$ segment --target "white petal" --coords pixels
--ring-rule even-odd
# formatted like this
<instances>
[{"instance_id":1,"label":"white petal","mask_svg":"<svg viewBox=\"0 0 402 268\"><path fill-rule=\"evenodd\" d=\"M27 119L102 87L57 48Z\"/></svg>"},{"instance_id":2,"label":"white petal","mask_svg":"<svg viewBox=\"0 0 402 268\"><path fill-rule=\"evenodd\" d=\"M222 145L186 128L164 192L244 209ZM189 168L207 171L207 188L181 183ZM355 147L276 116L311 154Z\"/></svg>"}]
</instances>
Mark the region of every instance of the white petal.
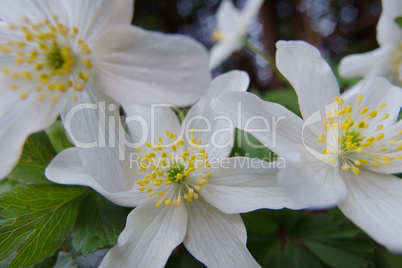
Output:
<instances>
[{"instance_id":1,"label":"white petal","mask_svg":"<svg viewBox=\"0 0 402 268\"><path fill-rule=\"evenodd\" d=\"M206 51L201 45L187 37L174 35L168 35L146 31L136 27L121 27L106 32L98 38L93 48L93 57L99 71L98 84L106 94L123 103L137 103L141 104L160 103L166 103L174 105L190 105L197 101L205 91L210 80L210 75L208 69L208 56Z\"/></svg>"},{"instance_id":2,"label":"white petal","mask_svg":"<svg viewBox=\"0 0 402 268\"><path fill-rule=\"evenodd\" d=\"M240 14L238 9L234 6L232 1L230 0L224 0L218 8L216 17L217 19L217 29L221 31L222 33L226 35L235 36L239 29L239 27L241 20Z\"/></svg>"},{"instance_id":3,"label":"white petal","mask_svg":"<svg viewBox=\"0 0 402 268\"><path fill-rule=\"evenodd\" d=\"M285 155L284 157L286 161L286 168L281 170L278 176L280 184L294 200L307 207L316 208L327 208L332 207L339 203L345 196L348 193L346 187L340 175L337 167L332 167L309 155L305 154L303 155Z\"/></svg>"},{"instance_id":4,"label":"white petal","mask_svg":"<svg viewBox=\"0 0 402 268\"><path fill-rule=\"evenodd\" d=\"M381 164L380 166L376 167L377 166L368 165L363 168L365 168L374 172L381 174L397 174L402 173L402 159L392 159L390 164L384 165L386 164ZM401 155L400 152L399 155Z\"/></svg>"},{"instance_id":5,"label":"white petal","mask_svg":"<svg viewBox=\"0 0 402 268\"><path fill-rule=\"evenodd\" d=\"M89 85L85 91L77 93L78 101L70 101L62 114L63 123L66 130L74 144L79 148L78 153L84 168L91 176L100 182L103 187L113 192L124 191L128 188L121 188L120 183L113 180L127 180L123 183L126 187L131 188L135 179L137 166L132 166L134 162L136 155L131 149L126 147L129 140L121 124L118 105L103 94L90 82Z\"/></svg>"},{"instance_id":6,"label":"white petal","mask_svg":"<svg viewBox=\"0 0 402 268\"><path fill-rule=\"evenodd\" d=\"M131 177L131 181L121 176L115 167L109 166L108 168L115 171L114 177L94 177L84 168L79 156L79 148L70 148L61 152L54 158L46 169L45 175L49 180L60 184L89 186L102 195L115 203L123 206L134 207L141 203L149 197L138 190L138 187L135 187L135 177L136 171L134 170Z\"/></svg>"},{"instance_id":7,"label":"white petal","mask_svg":"<svg viewBox=\"0 0 402 268\"><path fill-rule=\"evenodd\" d=\"M387 105L376 118L371 121L372 125L382 124L387 127L393 124L397 121L402 105L402 88L390 84L388 80L378 77L376 77L371 79L367 82L366 86L362 88L361 94L364 95L361 105L368 107L372 109L378 109L379 105L385 104ZM386 119L382 119L380 115L384 114L389 112L390 116Z\"/></svg>"},{"instance_id":8,"label":"white petal","mask_svg":"<svg viewBox=\"0 0 402 268\"><path fill-rule=\"evenodd\" d=\"M108 29L116 27L127 26L131 24L134 11L134 0L119 0L115 1L105 0L99 0L77 1L76 0L68 1L59 0L64 4L66 12L68 12L70 17L71 22L70 26L79 28L79 37L82 37L86 42L90 43L99 35Z\"/></svg>"},{"instance_id":9,"label":"white petal","mask_svg":"<svg viewBox=\"0 0 402 268\"><path fill-rule=\"evenodd\" d=\"M147 143L155 144L159 143L157 138L161 137L165 141L164 144L172 142L166 139L165 134L167 130L171 133L176 133L180 138L181 132L181 128L179 120L176 114L169 106L154 104L148 105L126 104L123 103L122 105L126 113L126 122L136 147L142 147ZM178 112L181 111L177 109Z\"/></svg>"},{"instance_id":10,"label":"white petal","mask_svg":"<svg viewBox=\"0 0 402 268\"><path fill-rule=\"evenodd\" d=\"M214 99L211 104L212 109L217 113L230 117L235 127L239 128L248 132L255 136L258 140L274 152L279 155L285 154L289 151L297 151L304 150L302 143L302 136L301 132L303 123L302 119L297 116L282 106L278 104L263 101L255 95L247 92L227 92Z\"/></svg>"},{"instance_id":11,"label":"white petal","mask_svg":"<svg viewBox=\"0 0 402 268\"><path fill-rule=\"evenodd\" d=\"M4 178L12 169L16 164L21 154L21 151L28 136L45 128L54 122L61 110L65 104L65 99L61 99L55 103L48 99L40 101L36 93L37 92L29 94L26 99L22 99L19 97L20 91L16 92L9 89L3 84L2 93L0 96L2 102L0 106L0 123L1 127L0 132L0 145L1 149L0 164L0 180ZM23 88L20 89L24 92Z\"/></svg>"},{"instance_id":12,"label":"white petal","mask_svg":"<svg viewBox=\"0 0 402 268\"><path fill-rule=\"evenodd\" d=\"M227 91L247 91L249 84L250 80L248 74L243 71L234 70L218 76L212 80L208 87L208 89L203 96L188 112L187 117L191 117L197 115L202 115L206 113L206 111L210 110L210 103L212 99Z\"/></svg>"},{"instance_id":13,"label":"white petal","mask_svg":"<svg viewBox=\"0 0 402 268\"><path fill-rule=\"evenodd\" d=\"M294 88L298 96L299 104L302 115L305 120L314 113L324 108L326 105L334 102L335 97L339 95L339 87L336 78L328 64L322 57L319 51L314 47L303 41L278 41L276 44L277 48L276 59L276 63L279 70L288 80Z\"/></svg>"},{"instance_id":14,"label":"white petal","mask_svg":"<svg viewBox=\"0 0 402 268\"><path fill-rule=\"evenodd\" d=\"M402 194L402 180L394 176L379 174L363 170L358 176L350 172L344 173L345 182L348 189L348 193L345 199L339 206L343 213L357 225L361 228L375 240L386 247L390 250L397 253L402 253Z\"/></svg>"},{"instance_id":15,"label":"white petal","mask_svg":"<svg viewBox=\"0 0 402 268\"><path fill-rule=\"evenodd\" d=\"M101 92L98 89L93 81L90 81L86 89L81 92L74 92L77 97L77 102L70 98L65 108L62 112L62 117L65 128L75 146L85 148L102 146L108 142L109 135L115 132L116 128L111 125L110 119L115 119L116 121L119 114L117 103ZM110 130L110 132L108 128L114 128Z\"/></svg>"},{"instance_id":16,"label":"white petal","mask_svg":"<svg viewBox=\"0 0 402 268\"><path fill-rule=\"evenodd\" d=\"M10 40L16 38L13 33L9 28L8 24L6 22L2 21L0 21L0 41L1 43L5 43ZM1 59L2 65L3 63L3 59L6 58L6 56L3 52L3 56L2 54ZM9 58L11 58L14 64L14 57L12 56L7 57Z\"/></svg>"},{"instance_id":17,"label":"white petal","mask_svg":"<svg viewBox=\"0 0 402 268\"><path fill-rule=\"evenodd\" d=\"M40 17L44 14L41 14L39 10L37 10L36 6L30 1L25 1L25 3L18 1L9 0L5 0L4 2L3 0L3 8L0 9L0 18L5 21L11 23L18 23L23 21L23 16L30 18Z\"/></svg>"},{"instance_id":18,"label":"white petal","mask_svg":"<svg viewBox=\"0 0 402 268\"><path fill-rule=\"evenodd\" d=\"M341 76L348 78L363 76L367 77L371 76L380 75L385 76L391 71L392 59L395 47L389 44L369 52L357 54L350 55L343 58L339 66L339 72Z\"/></svg>"},{"instance_id":19,"label":"white petal","mask_svg":"<svg viewBox=\"0 0 402 268\"><path fill-rule=\"evenodd\" d=\"M68 17L68 12L66 12L64 4L67 1L59 0L42 0L38 1L32 0L28 2L32 2L41 13L49 19L53 19L53 16L57 16L58 20L63 23L67 23ZM42 21L45 19L38 16L36 19ZM24 5L27 1L24 1Z\"/></svg>"},{"instance_id":20,"label":"white petal","mask_svg":"<svg viewBox=\"0 0 402 268\"><path fill-rule=\"evenodd\" d=\"M369 165L365 166L365 168L378 173L389 174L398 174L402 173L402 159L392 159L390 164L384 165L386 164L381 164L381 165L377 167ZM397 153L397 154L402 155L400 149ZM386 157L386 155L383 156Z\"/></svg>"},{"instance_id":21,"label":"white petal","mask_svg":"<svg viewBox=\"0 0 402 268\"><path fill-rule=\"evenodd\" d=\"M402 5L401 1L397 0L382 0L383 9L379 21L377 25L377 40L381 46L385 45L390 44L398 45L402 40L402 31L400 27L396 24L394 20L402 15Z\"/></svg>"},{"instance_id":22,"label":"white petal","mask_svg":"<svg viewBox=\"0 0 402 268\"><path fill-rule=\"evenodd\" d=\"M397 123L389 127L383 131L386 137L382 140L385 144L390 140L397 140L397 142L391 143L392 148L381 156L386 157L388 153L390 155L397 155L402 156L402 150L397 149L398 144L402 144L402 135L399 134L400 131L402 131L402 120L399 120ZM390 159L390 164L384 165L386 164L381 164L377 167L370 165L365 165L364 167L371 170L375 172L389 174L395 174L402 173L402 159ZM390 146L389 142L387 145Z\"/></svg>"},{"instance_id":23,"label":"white petal","mask_svg":"<svg viewBox=\"0 0 402 268\"><path fill-rule=\"evenodd\" d=\"M184 244L188 251L197 259L203 263L208 267L220 267L224 268L235 267L260 267L248 251L246 245L247 236L245 227L239 214L234 214L230 215L220 212L200 199L188 204L189 209L188 212L189 218L187 230L187 234L184 240Z\"/></svg>"},{"instance_id":24,"label":"white petal","mask_svg":"<svg viewBox=\"0 0 402 268\"><path fill-rule=\"evenodd\" d=\"M226 37L226 39L219 42L212 47L210 51L209 60L209 69L212 70L218 66L231 56L233 53L241 49L243 45L244 44L235 38L231 37Z\"/></svg>"},{"instance_id":25,"label":"white petal","mask_svg":"<svg viewBox=\"0 0 402 268\"><path fill-rule=\"evenodd\" d=\"M242 157L236 157L234 158L226 159L217 166L202 171L211 173L211 177L208 181L208 184L202 187L200 194L207 202L225 213L244 213L263 208L274 209L280 209L286 207L294 209L299 209L303 207L296 203L283 191L277 180L277 174L280 168L281 163L277 162L267 162L257 159Z\"/></svg>"},{"instance_id":26,"label":"white petal","mask_svg":"<svg viewBox=\"0 0 402 268\"><path fill-rule=\"evenodd\" d=\"M9 23L18 24L22 23L24 16L34 23L48 19L52 19L52 16L55 15L60 16L64 21L65 17L65 10L64 12L62 1L58 0L28 1L21 1L5 0L2 2L3 6L0 11L0 18L5 21Z\"/></svg>"},{"instance_id":27,"label":"white petal","mask_svg":"<svg viewBox=\"0 0 402 268\"><path fill-rule=\"evenodd\" d=\"M186 134L192 129L194 129L194 136L197 141L201 138L201 144L199 148L204 148L210 157L220 158L228 156L232 149L234 141L234 128L231 122L230 118L221 116L213 111L210 106L212 100L224 92L233 91L246 91L249 84L249 78L247 73L240 71L232 71L217 77L211 82L205 95L190 109L185 118L185 124L182 126L186 128Z\"/></svg>"},{"instance_id":28,"label":"white petal","mask_svg":"<svg viewBox=\"0 0 402 268\"><path fill-rule=\"evenodd\" d=\"M244 8L241 13L242 19L246 22L247 28L252 23L257 16L259 11L261 7L264 2L264 0L248 0Z\"/></svg>"},{"instance_id":29,"label":"white petal","mask_svg":"<svg viewBox=\"0 0 402 268\"><path fill-rule=\"evenodd\" d=\"M353 119L358 122L359 120L358 116L361 108L368 107L370 112L372 110L377 110L379 115L369 121L369 128L364 132L369 136L376 132L381 133L376 130L378 125L383 124L385 129L386 128L395 123L398 117L402 104L402 89L391 84L385 78L379 77L374 77L368 79L354 95L351 95L344 99L345 101L345 105L350 105L351 107L355 107L356 98L359 94L363 96L359 110L354 111L358 115ZM385 103L387 105L383 110L378 111L378 108ZM382 116L387 113L391 115L386 119L382 119ZM360 121L365 117L362 115Z\"/></svg>"},{"instance_id":30,"label":"white petal","mask_svg":"<svg viewBox=\"0 0 402 268\"><path fill-rule=\"evenodd\" d=\"M341 95L342 98L345 99L356 99L356 98L360 93L360 91L365 84L366 84L366 80L360 80L359 82L352 86L346 89Z\"/></svg>"},{"instance_id":31,"label":"white petal","mask_svg":"<svg viewBox=\"0 0 402 268\"><path fill-rule=\"evenodd\" d=\"M155 209L155 203L152 199L138 207L131 212L127 219L126 227L120 235L117 244L106 255L99 267L164 267L173 249L182 242L186 233L186 226L188 218L185 206L172 206L168 207L162 206Z\"/></svg>"}]
</instances>

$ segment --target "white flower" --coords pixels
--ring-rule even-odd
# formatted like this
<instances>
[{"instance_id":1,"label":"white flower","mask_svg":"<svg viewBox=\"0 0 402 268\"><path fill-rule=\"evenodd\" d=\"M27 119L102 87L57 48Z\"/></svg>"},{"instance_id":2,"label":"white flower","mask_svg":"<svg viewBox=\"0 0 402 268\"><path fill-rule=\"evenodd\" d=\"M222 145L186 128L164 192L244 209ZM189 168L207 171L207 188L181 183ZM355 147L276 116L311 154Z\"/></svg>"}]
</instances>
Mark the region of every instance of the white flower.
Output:
<instances>
[{"instance_id":1,"label":"white flower","mask_svg":"<svg viewBox=\"0 0 402 268\"><path fill-rule=\"evenodd\" d=\"M225 60L233 53L241 49L244 45L248 29L257 16L260 8L264 1L265 0L247 0L244 9L241 11L235 8L231 0L223 0L217 11L217 30L212 34L212 38L219 42L211 48L209 66L211 70L215 68Z\"/></svg>"},{"instance_id":2,"label":"white flower","mask_svg":"<svg viewBox=\"0 0 402 268\"><path fill-rule=\"evenodd\" d=\"M247 73L235 71L216 78L212 81L206 94L187 114L182 126L174 112L169 107L158 107L155 111L154 123L155 144L151 135L145 135L146 144L137 150L139 165L138 170L128 168L130 160L124 161L115 176L103 176L97 169L118 169L113 158L118 153L113 153L111 157L92 166L83 167L77 155L78 148L68 149L57 156L46 170L46 176L55 183L88 185L118 204L128 206L137 206L128 217L126 227L120 236L116 246L111 249L102 262L101 267L163 267L175 247L183 242L188 251L196 258L209 267L259 267L246 248L246 229L239 213L264 208L278 209L285 206L300 208L283 194L275 178L279 169L275 167L268 169L261 160L245 158L227 158L231 151L234 129L228 120L218 116L210 110L209 104L212 99L224 91L246 91L249 81ZM135 142L143 130L154 125L143 124L140 129L137 124L141 118L147 122L152 122L152 111L149 107L125 106L130 129ZM252 160L252 165L240 164Z\"/></svg>"},{"instance_id":3,"label":"white flower","mask_svg":"<svg viewBox=\"0 0 402 268\"><path fill-rule=\"evenodd\" d=\"M105 100L104 93L118 101L141 103L154 103L168 100L176 105L190 105L198 100L209 81L208 60L207 52L199 45L185 37L171 36L148 32L131 25L134 4L132 0L109 1L105 0L70 0L16 1L3 1L0 13L0 100L0 135L1 145L0 178L4 177L13 167L17 161L27 136L50 125L61 112L66 114L75 104L87 102L98 103L98 99Z\"/></svg>"},{"instance_id":4,"label":"white flower","mask_svg":"<svg viewBox=\"0 0 402 268\"><path fill-rule=\"evenodd\" d=\"M402 180L390 174L402 173L402 121L396 122L401 106L402 90L390 84L383 78L373 78L366 83L361 91L361 95L356 95L343 99L339 95L339 88L335 77L330 68L322 58L318 50L304 42L297 41L291 42L280 41L276 44L278 49L276 57L278 68L293 86L296 91L304 121L280 105L263 101L254 95L246 93L225 93L211 103L214 110L230 117L236 122L238 101L242 104L242 121L255 115L262 115L267 118L282 118L269 133L257 132L253 133L257 138L280 156L285 156L287 167L279 174L281 183L292 197L306 205L317 208L338 205L345 215L381 244L394 251L402 252ZM247 128L262 129L267 128L261 122L256 121ZM245 127L238 122L240 129ZM326 112L324 117L321 112Z\"/></svg>"},{"instance_id":5,"label":"white flower","mask_svg":"<svg viewBox=\"0 0 402 268\"><path fill-rule=\"evenodd\" d=\"M379 48L369 52L347 56L342 60L339 67L339 71L341 75L348 78L353 77L358 77L362 76L366 78L377 76L382 76L387 78L392 83L399 86L402 86L402 30L394 20L402 15L402 2L399 0L382 0L383 9L377 27L377 40L380 46Z\"/></svg>"}]
</instances>

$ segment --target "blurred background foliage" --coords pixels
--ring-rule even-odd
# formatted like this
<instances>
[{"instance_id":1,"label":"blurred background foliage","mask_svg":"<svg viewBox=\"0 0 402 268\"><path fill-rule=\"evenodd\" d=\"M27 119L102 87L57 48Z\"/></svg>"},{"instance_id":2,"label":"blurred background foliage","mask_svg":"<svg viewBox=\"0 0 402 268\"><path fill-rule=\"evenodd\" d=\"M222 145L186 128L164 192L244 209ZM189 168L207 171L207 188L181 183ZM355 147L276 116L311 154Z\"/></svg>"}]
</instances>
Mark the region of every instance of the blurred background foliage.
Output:
<instances>
[{"instance_id":1,"label":"blurred background foliage","mask_svg":"<svg viewBox=\"0 0 402 268\"><path fill-rule=\"evenodd\" d=\"M340 59L349 54L369 51L377 47L376 34L376 25L381 12L381 0L265 0L259 14L259 18L252 25L249 31L249 41L260 49L264 50L273 57L275 56L275 43L279 40L304 40L320 49L323 55L336 66ZM214 44L210 34L216 27L216 12L221 0L149 0L147 1L137 1L135 15L133 23L147 29L188 35L199 41L209 48ZM280 89L284 86L277 77L275 77L267 62L260 56L256 56L245 49L236 53L213 73L217 74L234 69L240 69L248 72L251 78L251 87L261 92L272 91ZM242 8L246 0L233 0L236 6Z\"/></svg>"}]
</instances>

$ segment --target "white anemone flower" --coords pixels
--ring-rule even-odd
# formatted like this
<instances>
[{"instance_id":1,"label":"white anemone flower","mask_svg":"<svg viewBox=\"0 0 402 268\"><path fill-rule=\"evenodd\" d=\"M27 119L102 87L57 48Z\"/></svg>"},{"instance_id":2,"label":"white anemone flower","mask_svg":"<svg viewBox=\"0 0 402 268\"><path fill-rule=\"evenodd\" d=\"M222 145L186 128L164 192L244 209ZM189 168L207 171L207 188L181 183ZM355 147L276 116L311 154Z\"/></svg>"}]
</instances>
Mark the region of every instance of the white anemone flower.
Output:
<instances>
[{"instance_id":1,"label":"white anemone flower","mask_svg":"<svg viewBox=\"0 0 402 268\"><path fill-rule=\"evenodd\" d=\"M402 16L402 1L398 0L382 0L383 9L377 27L377 40L380 46L380 47L372 51L364 53L347 56L342 60L339 69L340 74L346 78L359 77L369 78L375 76L380 76L385 77L392 83L399 86L402 86L402 29L395 21L395 19ZM361 85L354 90L358 91Z\"/></svg>"},{"instance_id":2,"label":"white anemone flower","mask_svg":"<svg viewBox=\"0 0 402 268\"><path fill-rule=\"evenodd\" d=\"M208 55L205 49L193 41L184 37L159 34L146 31L131 25L134 0L119 0L115 1L101 0L58 0L24 1L4 0L0 11L0 102L0 135L1 145L0 178L6 176L16 163L20 155L22 147L28 135L49 126L60 113L67 113L72 107L85 102L98 103L99 99L106 99L101 95L107 95L119 102L146 103L168 101L177 105L188 105L198 101L210 79L208 68Z\"/></svg>"},{"instance_id":3,"label":"white anemone flower","mask_svg":"<svg viewBox=\"0 0 402 268\"><path fill-rule=\"evenodd\" d=\"M269 133L257 132L253 134L263 143L280 156L285 156L287 167L280 172L279 179L282 185L292 198L310 207L317 208L324 208L337 205L346 216L378 242L393 251L402 252L402 180L392 174L402 173L402 121L397 121L402 99L402 89L392 85L384 78L372 78L364 85L359 94L345 98L339 94L339 87L333 73L317 49L304 42L298 41L288 42L278 41L276 59L278 68L293 86L298 96L300 108L304 121L281 105L263 101L254 95L240 92L225 93L211 103L212 107L218 113L229 116L242 128L246 119L256 115L261 115L267 118L276 118L276 123ZM257 121L252 125L246 126L251 129L266 129L265 125ZM237 118L238 103L241 103L243 124Z\"/></svg>"},{"instance_id":4,"label":"white anemone flower","mask_svg":"<svg viewBox=\"0 0 402 268\"><path fill-rule=\"evenodd\" d=\"M228 158L233 144L234 129L229 121L212 112L209 106L211 100L224 91L246 91L249 81L247 74L239 71L234 71L216 78L212 81L206 94L197 104L190 109L181 125L175 113L169 107L159 107L153 110L149 107L125 106L129 128L136 143L146 143L135 151L136 157L121 162L121 167L114 176L105 175L97 169L117 170L118 165L113 160L118 153L110 154L110 158L91 166L84 167L77 154L78 148L67 149L58 155L51 163L46 171L47 178L56 183L86 185L90 186L114 202L121 205L135 207L128 217L125 228L119 237L117 244L106 255L99 267L163 267L176 246L182 243L193 256L209 267L260 267L246 248L247 233L244 224L238 213L247 212L262 208L280 209L284 207L301 208L283 193L276 179L279 167L266 168L262 167L270 163L259 160L241 157ZM149 128L154 129L150 133L141 131ZM131 171L128 167L130 163L135 164Z\"/></svg>"},{"instance_id":5,"label":"white anemone flower","mask_svg":"<svg viewBox=\"0 0 402 268\"><path fill-rule=\"evenodd\" d=\"M241 49L244 45L248 30L251 25L256 18L264 0L247 0L244 8L241 12L234 6L232 0L223 0L217 11L217 29L212 33L212 38L218 42L211 49L209 66L211 70L216 67L228 58L229 58L231 54Z\"/></svg>"}]
</instances>

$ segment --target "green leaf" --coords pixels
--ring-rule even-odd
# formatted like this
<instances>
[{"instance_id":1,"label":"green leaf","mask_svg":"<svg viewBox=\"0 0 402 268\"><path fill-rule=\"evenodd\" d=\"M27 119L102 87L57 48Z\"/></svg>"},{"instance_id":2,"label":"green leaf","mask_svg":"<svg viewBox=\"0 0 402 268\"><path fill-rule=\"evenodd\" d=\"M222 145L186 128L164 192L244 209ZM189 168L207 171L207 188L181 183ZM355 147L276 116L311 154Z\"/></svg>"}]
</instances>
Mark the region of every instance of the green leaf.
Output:
<instances>
[{"instance_id":1,"label":"green leaf","mask_svg":"<svg viewBox=\"0 0 402 268\"><path fill-rule=\"evenodd\" d=\"M353 252L349 253L348 249L343 247L342 243L338 244L329 242L328 244L322 241L317 241L305 239L303 242L306 247L316 256L316 258L321 260L328 265L332 267L366 267L369 262L365 256L360 256Z\"/></svg>"},{"instance_id":2,"label":"green leaf","mask_svg":"<svg viewBox=\"0 0 402 268\"><path fill-rule=\"evenodd\" d=\"M0 194L4 192L8 191L12 188L21 185L17 182L12 180L6 179L4 179L0 181Z\"/></svg>"},{"instance_id":3,"label":"green leaf","mask_svg":"<svg viewBox=\"0 0 402 268\"><path fill-rule=\"evenodd\" d=\"M374 244L371 239L355 226L336 209L329 211L293 211L284 209L279 211L265 210L258 211L242 215L248 231L248 247L255 258L264 267L352 267L367 267L372 264L372 259L374 248Z\"/></svg>"},{"instance_id":4,"label":"green leaf","mask_svg":"<svg viewBox=\"0 0 402 268\"><path fill-rule=\"evenodd\" d=\"M24 146L23 150L22 155L17 165L11 173L7 178L12 180L16 180L20 182L39 183L51 183L44 176L45 169L56 154L49 139L47 135L44 131L42 131L31 135L27 140Z\"/></svg>"},{"instance_id":5,"label":"green leaf","mask_svg":"<svg viewBox=\"0 0 402 268\"><path fill-rule=\"evenodd\" d=\"M304 249L292 242L289 242L285 244L279 242L275 242L271 249L272 254L267 255L266 257L262 259L260 264L264 267L277 267L312 268L320 268L324 266Z\"/></svg>"},{"instance_id":6,"label":"green leaf","mask_svg":"<svg viewBox=\"0 0 402 268\"><path fill-rule=\"evenodd\" d=\"M127 216L130 210L116 205L112 203L95 192L93 192L85 197L80 208L79 215L71 234L73 238L72 242L75 250L79 251L86 255L93 252L99 248L102 248L108 245L113 245L116 241L119 235L124 228Z\"/></svg>"},{"instance_id":7,"label":"green leaf","mask_svg":"<svg viewBox=\"0 0 402 268\"><path fill-rule=\"evenodd\" d=\"M333 267L366 267L369 260L370 264L374 245L369 238L360 231L360 230L347 220L331 217L332 215L319 214L314 216L314 218L304 218L302 222L298 225L298 236L301 242L308 247L311 252L319 259L323 262ZM308 233L308 230L315 230L312 232Z\"/></svg>"},{"instance_id":8,"label":"green leaf","mask_svg":"<svg viewBox=\"0 0 402 268\"><path fill-rule=\"evenodd\" d=\"M399 268L401 267L402 259L402 255L398 255L390 253L390 252L383 247L379 245L376 249L375 254L375 266L373 267L380 268Z\"/></svg>"},{"instance_id":9,"label":"green leaf","mask_svg":"<svg viewBox=\"0 0 402 268\"><path fill-rule=\"evenodd\" d=\"M394 20L397 25L402 29L402 16L395 18L395 20Z\"/></svg>"},{"instance_id":10,"label":"green leaf","mask_svg":"<svg viewBox=\"0 0 402 268\"><path fill-rule=\"evenodd\" d=\"M277 156L267 148L259 141L255 137L249 133L239 129L237 129L236 132L234 149L231 156L246 156L252 158L256 158L271 162L276 160Z\"/></svg>"},{"instance_id":11,"label":"green leaf","mask_svg":"<svg viewBox=\"0 0 402 268\"><path fill-rule=\"evenodd\" d=\"M56 152L60 152L63 150L74 146L70 141L68 137L65 129L61 121L55 121L51 126L46 129L46 133L47 133L51 142L51 143L56 151Z\"/></svg>"},{"instance_id":12,"label":"green leaf","mask_svg":"<svg viewBox=\"0 0 402 268\"><path fill-rule=\"evenodd\" d=\"M46 184L44 185L28 185L16 188L4 193L0 197L0 260L4 260L17 250L18 253L11 262L8 267L25 267L33 265L41 261L55 251L69 233L77 217L80 197L85 193L87 188L83 187L55 185Z\"/></svg>"}]
</instances>

